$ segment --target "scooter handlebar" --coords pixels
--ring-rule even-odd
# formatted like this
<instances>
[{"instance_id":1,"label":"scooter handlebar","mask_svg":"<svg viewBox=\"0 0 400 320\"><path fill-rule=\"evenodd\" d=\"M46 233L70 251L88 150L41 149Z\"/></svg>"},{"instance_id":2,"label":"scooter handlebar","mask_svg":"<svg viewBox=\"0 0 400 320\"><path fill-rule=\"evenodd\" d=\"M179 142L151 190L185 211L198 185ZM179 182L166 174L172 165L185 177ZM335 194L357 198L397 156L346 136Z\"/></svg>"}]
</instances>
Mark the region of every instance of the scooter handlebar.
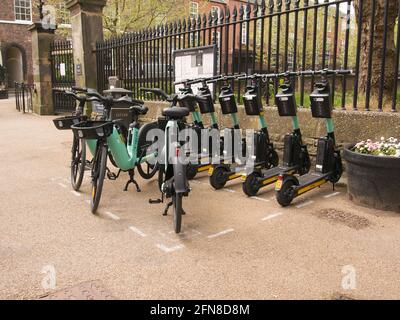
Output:
<instances>
[{"instance_id":1,"label":"scooter handlebar","mask_svg":"<svg viewBox=\"0 0 400 320\"><path fill-rule=\"evenodd\" d=\"M159 88L140 88L140 91L147 93L152 93L163 98L168 101L169 99L170 101L170 97L166 92Z\"/></svg>"}]
</instances>

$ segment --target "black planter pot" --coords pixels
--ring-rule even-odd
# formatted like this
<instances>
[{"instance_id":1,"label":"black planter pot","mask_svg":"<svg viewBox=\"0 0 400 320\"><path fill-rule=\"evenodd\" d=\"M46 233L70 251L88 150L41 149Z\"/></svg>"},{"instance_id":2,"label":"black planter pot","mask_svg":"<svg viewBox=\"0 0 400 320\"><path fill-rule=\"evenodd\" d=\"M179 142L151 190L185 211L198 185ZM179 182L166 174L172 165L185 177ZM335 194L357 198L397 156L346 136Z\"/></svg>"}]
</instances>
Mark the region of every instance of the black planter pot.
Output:
<instances>
[{"instance_id":1,"label":"black planter pot","mask_svg":"<svg viewBox=\"0 0 400 320\"><path fill-rule=\"evenodd\" d=\"M347 163L348 185L348 191L350 200L357 204L381 210L400 212L400 158L394 157L387 157L368 155L357 153L352 150L355 145L350 145L345 148L344 157Z\"/></svg>"}]
</instances>

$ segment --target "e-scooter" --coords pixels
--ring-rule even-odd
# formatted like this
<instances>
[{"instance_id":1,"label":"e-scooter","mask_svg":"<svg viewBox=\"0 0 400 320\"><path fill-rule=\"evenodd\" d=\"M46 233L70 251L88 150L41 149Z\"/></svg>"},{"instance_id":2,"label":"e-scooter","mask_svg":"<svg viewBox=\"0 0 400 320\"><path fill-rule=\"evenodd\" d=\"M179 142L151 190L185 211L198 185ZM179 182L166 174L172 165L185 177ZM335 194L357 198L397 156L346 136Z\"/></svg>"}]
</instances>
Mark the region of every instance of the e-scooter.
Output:
<instances>
[{"instance_id":1,"label":"e-scooter","mask_svg":"<svg viewBox=\"0 0 400 320\"><path fill-rule=\"evenodd\" d=\"M222 140L224 144L222 155L222 162L217 164L213 164L209 171L210 179L210 183L213 188L218 190L224 187L227 182L241 177L241 169L244 164L239 164L235 153L239 152L243 155L245 154L246 146L246 141L238 131L240 131L240 127L237 115L238 111L236 99L232 88L230 84L230 81L246 76L245 74L235 74L237 75L223 76L219 78L207 81L207 83L212 83L223 82L219 96L219 102L221 107L222 115L231 115L232 124L232 128L225 128ZM235 145L235 141L240 141L236 147Z\"/></svg>"},{"instance_id":2,"label":"e-scooter","mask_svg":"<svg viewBox=\"0 0 400 320\"><path fill-rule=\"evenodd\" d=\"M292 174L288 173L284 173L279 176L275 186L276 192L276 197L279 204L284 207L290 205L293 199L307 192L330 182L334 185L340 180L343 170L340 150L337 148L335 139L334 126L332 118L332 111L333 107L331 89L328 79L328 75L342 75L352 73L348 70L331 70L325 69L311 73L315 75L321 75L321 81L314 84L314 92L310 95L311 105L312 117L317 118L322 118L326 120L327 133L326 137L319 138L317 142L317 153L315 171L304 175L298 178Z\"/></svg>"},{"instance_id":3,"label":"e-scooter","mask_svg":"<svg viewBox=\"0 0 400 320\"><path fill-rule=\"evenodd\" d=\"M201 83L201 86L197 88L197 92L196 96L199 98L196 105L191 111L194 122L188 126L193 129L197 138L197 158L195 162L190 162L187 166L187 178L190 180L194 179L198 173L208 171L211 166L211 160L213 156L212 152L213 150L211 135L213 130L219 130L217 117L215 111L213 96L206 81L208 81L219 78L221 76L212 76L214 77L209 77L186 80L175 82L175 85L183 84L185 88L189 88L193 85ZM207 128L204 125L202 118L203 114L209 114L211 126ZM187 94L193 94L192 88L191 91L180 89L181 99L184 92ZM203 142L203 138L206 138L209 142L205 147ZM207 129L208 134L203 136L202 132Z\"/></svg>"},{"instance_id":4,"label":"e-scooter","mask_svg":"<svg viewBox=\"0 0 400 320\"><path fill-rule=\"evenodd\" d=\"M253 167L262 169L276 167L279 161L278 155L274 149L274 147L270 140L266 120L265 122L263 107L261 97L261 91L260 82L262 78L257 75L248 76L246 75L242 75L236 78L239 80L244 79L251 80L251 83L247 86L246 91L243 97L246 115L251 116L256 116L259 118L260 126L260 130L256 131L253 137L253 144L255 151L255 155L251 162ZM246 163L238 165L236 161L233 161L232 164L225 163L215 166L210 178L211 185L216 189L220 189L224 187L227 182L233 180L242 176L245 169ZM224 109L225 95L220 95L221 108ZM227 91L230 97L234 95L230 91L230 87L224 87L222 91ZM246 151L246 140L242 138L242 145ZM234 128L238 129L239 127Z\"/></svg>"},{"instance_id":5,"label":"e-scooter","mask_svg":"<svg viewBox=\"0 0 400 320\"><path fill-rule=\"evenodd\" d=\"M310 158L308 153L307 146L303 143L297 115L297 108L293 85L291 79L292 76L305 75L307 72L287 72L282 74L260 75L265 82L269 78L277 78L284 77L285 81L280 85L279 90L275 97L275 102L278 108L279 116L284 117L291 117L292 121L293 129L292 133L286 134L284 138L283 164L269 169L261 169L256 167L248 168L252 170L242 177L243 183L242 188L244 193L249 196L256 196L260 189L276 182L281 174L289 173L302 175L308 173L311 165Z\"/></svg>"}]
</instances>

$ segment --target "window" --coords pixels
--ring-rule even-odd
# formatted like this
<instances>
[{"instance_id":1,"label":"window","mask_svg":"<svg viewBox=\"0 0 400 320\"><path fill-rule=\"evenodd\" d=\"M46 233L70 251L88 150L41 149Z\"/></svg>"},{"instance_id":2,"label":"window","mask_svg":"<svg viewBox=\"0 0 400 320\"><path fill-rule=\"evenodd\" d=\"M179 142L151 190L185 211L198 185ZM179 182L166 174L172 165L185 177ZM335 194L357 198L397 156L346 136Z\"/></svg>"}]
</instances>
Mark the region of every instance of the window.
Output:
<instances>
[{"instance_id":1,"label":"window","mask_svg":"<svg viewBox=\"0 0 400 320\"><path fill-rule=\"evenodd\" d=\"M24 21L31 21L31 0L15 0L14 3L15 16L15 20Z\"/></svg>"},{"instance_id":2,"label":"window","mask_svg":"<svg viewBox=\"0 0 400 320\"><path fill-rule=\"evenodd\" d=\"M241 40L241 44L242 44L246 45L247 43L247 22L244 22L242 25Z\"/></svg>"},{"instance_id":3,"label":"window","mask_svg":"<svg viewBox=\"0 0 400 320\"><path fill-rule=\"evenodd\" d=\"M217 18L219 18L221 13L221 11L219 7L215 6L213 6L211 10L211 13L212 17Z\"/></svg>"},{"instance_id":4,"label":"window","mask_svg":"<svg viewBox=\"0 0 400 320\"><path fill-rule=\"evenodd\" d=\"M198 16L198 10L199 12L198 3L196 2L192 2L194 1L190 2L189 10L189 14L191 18L197 18Z\"/></svg>"}]
</instances>

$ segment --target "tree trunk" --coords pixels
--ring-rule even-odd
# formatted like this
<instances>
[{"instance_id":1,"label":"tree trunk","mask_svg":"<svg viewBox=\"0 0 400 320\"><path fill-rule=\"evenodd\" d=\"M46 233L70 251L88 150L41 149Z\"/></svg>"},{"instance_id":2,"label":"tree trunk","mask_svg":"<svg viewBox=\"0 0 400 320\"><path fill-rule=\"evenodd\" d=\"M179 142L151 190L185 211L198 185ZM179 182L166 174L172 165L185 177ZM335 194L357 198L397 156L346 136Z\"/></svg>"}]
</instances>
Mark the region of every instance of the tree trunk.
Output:
<instances>
[{"instance_id":1,"label":"tree trunk","mask_svg":"<svg viewBox=\"0 0 400 320\"><path fill-rule=\"evenodd\" d=\"M384 19L385 11L385 0L376 0L375 21L375 25L371 26L371 17L373 4L373 0L354 0L354 5L358 27L360 27L360 22L358 21L359 11L361 1L363 4L361 28L362 35L361 39L360 60L359 85L359 94L366 94L368 74L368 65L370 50L370 36L372 26L374 30L372 57L371 88L371 95L375 98L378 96L380 87L382 62L382 58L384 54L383 47L384 41L385 23ZM388 1L387 43L386 47L384 81L384 98L385 102L391 101L395 78L398 72L395 70L396 62L395 31L396 21L398 13L399 0L390 0Z\"/></svg>"}]
</instances>

